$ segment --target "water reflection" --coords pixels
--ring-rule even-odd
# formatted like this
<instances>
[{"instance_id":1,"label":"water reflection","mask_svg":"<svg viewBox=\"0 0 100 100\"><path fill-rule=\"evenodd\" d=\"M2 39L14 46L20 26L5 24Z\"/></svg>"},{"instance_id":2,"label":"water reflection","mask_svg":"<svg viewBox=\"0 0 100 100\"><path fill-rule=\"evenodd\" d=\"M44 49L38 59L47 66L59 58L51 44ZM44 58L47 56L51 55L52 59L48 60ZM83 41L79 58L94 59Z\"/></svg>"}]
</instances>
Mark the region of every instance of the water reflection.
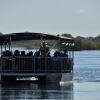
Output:
<instances>
[{"instance_id":1,"label":"water reflection","mask_svg":"<svg viewBox=\"0 0 100 100\"><path fill-rule=\"evenodd\" d=\"M26 82L17 82L19 83L4 85L0 85L0 100L23 100L27 99L25 100L38 99L60 99L73 100L73 83L68 83L60 85L59 83L53 84L48 84L42 85L34 83Z\"/></svg>"}]
</instances>

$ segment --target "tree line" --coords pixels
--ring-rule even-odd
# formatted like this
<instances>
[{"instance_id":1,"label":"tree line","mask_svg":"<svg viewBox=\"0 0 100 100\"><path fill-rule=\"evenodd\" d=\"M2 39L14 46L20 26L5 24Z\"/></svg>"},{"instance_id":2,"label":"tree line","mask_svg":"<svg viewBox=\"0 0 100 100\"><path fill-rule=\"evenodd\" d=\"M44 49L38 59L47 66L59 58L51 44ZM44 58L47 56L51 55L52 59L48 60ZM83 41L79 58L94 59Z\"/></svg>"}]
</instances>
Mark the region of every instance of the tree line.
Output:
<instances>
[{"instance_id":1,"label":"tree line","mask_svg":"<svg viewBox=\"0 0 100 100\"><path fill-rule=\"evenodd\" d=\"M77 50L100 50L100 35L99 35L95 37L85 37L87 38L83 37L79 37L81 36L74 37L70 34L65 33L61 35L63 36L73 38L75 42L75 46L74 49Z\"/></svg>"}]
</instances>

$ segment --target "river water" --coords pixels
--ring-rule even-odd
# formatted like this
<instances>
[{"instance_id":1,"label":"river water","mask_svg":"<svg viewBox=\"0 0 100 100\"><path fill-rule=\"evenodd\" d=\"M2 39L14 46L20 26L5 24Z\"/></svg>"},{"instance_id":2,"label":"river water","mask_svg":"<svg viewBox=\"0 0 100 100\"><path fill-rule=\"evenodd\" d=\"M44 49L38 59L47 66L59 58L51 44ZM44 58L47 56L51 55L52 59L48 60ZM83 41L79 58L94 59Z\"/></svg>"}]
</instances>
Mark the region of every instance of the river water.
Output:
<instances>
[{"instance_id":1,"label":"river water","mask_svg":"<svg viewBox=\"0 0 100 100\"><path fill-rule=\"evenodd\" d=\"M72 100L99 100L100 98L100 51L82 51L80 52L75 52L75 56L74 63L75 63L74 68L74 79L73 83L74 85L73 89L74 99Z\"/></svg>"},{"instance_id":2,"label":"river water","mask_svg":"<svg viewBox=\"0 0 100 100\"><path fill-rule=\"evenodd\" d=\"M50 84L40 85L36 83L25 82L21 82L13 84L7 85L0 84L0 100L30 100L43 99L47 100L49 99L56 100L54 99L65 100L63 99L68 100L99 100L100 98L100 51L77 51L76 53L75 51L74 62L74 77L73 82L69 83L63 83L63 82L59 84Z\"/></svg>"}]
</instances>

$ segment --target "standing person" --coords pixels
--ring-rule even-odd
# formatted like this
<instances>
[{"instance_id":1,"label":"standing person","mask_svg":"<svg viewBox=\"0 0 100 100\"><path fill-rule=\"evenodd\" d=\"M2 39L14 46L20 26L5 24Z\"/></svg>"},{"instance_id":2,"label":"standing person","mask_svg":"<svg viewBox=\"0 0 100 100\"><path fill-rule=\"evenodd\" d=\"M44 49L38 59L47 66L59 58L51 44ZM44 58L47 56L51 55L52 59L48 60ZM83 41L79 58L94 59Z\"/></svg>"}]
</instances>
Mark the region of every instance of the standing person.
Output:
<instances>
[{"instance_id":1,"label":"standing person","mask_svg":"<svg viewBox=\"0 0 100 100\"><path fill-rule=\"evenodd\" d=\"M49 49L48 45L44 40L41 44L39 51L40 51L41 56L40 60L41 66L42 71L45 71L48 67L49 64L50 66L49 61L50 63L48 56L49 58Z\"/></svg>"},{"instance_id":2,"label":"standing person","mask_svg":"<svg viewBox=\"0 0 100 100\"><path fill-rule=\"evenodd\" d=\"M49 49L48 45L44 40L41 44L39 51L40 51L41 55L41 57L47 57L49 53Z\"/></svg>"}]
</instances>

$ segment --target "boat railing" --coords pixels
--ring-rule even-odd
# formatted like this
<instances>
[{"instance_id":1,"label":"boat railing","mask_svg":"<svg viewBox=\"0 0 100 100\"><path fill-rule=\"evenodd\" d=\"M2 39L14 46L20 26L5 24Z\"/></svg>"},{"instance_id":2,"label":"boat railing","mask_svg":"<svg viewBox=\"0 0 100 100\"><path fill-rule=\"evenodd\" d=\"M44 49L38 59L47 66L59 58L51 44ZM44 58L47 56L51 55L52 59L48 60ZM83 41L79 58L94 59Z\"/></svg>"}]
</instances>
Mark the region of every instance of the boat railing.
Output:
<instances>
[{"instance_id":1,"label":"boat railing","mask_svg":"<svg viewBox=\"0 0 100 100\"><path fill-rule=\"evenodd\" d=\"M60 73L69 72L73 70L72 63L73 63L71 58L63 57L42 57L26 56L13 56L9 57L5 56L2 56L1 64L0 68L1 67L0 69L2 73L7 73L5 72L9 73L13 72L14 73L32 73L30 72L35 73Z\"/></svg>"}]
</instances>

